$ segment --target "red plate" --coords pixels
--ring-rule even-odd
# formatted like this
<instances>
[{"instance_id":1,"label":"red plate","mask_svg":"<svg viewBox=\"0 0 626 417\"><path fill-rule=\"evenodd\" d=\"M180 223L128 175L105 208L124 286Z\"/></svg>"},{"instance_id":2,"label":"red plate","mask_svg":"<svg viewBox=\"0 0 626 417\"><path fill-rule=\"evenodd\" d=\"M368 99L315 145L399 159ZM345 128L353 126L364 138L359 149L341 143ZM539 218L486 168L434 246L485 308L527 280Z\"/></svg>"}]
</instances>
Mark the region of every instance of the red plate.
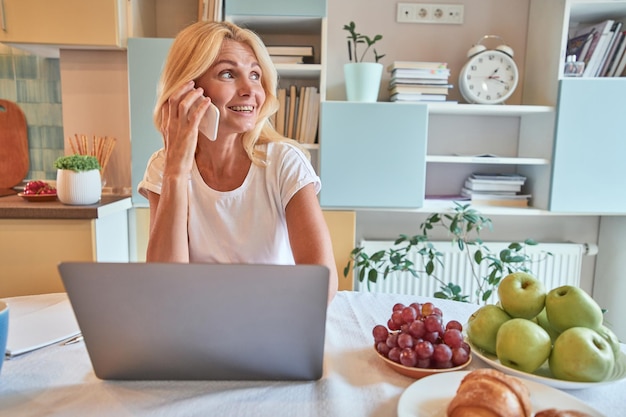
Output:
<instances>
[{"instance_id":1,"label":"red plate","mask_svg":"<svg viewBox=\"0 0 626 417\"><path fill-rule=\"evenodd\" d=\"M18 197L19 196L28 201L35 202L57 201L57 194L30 194L18 193Z\"/></svg>"}]
</instances>

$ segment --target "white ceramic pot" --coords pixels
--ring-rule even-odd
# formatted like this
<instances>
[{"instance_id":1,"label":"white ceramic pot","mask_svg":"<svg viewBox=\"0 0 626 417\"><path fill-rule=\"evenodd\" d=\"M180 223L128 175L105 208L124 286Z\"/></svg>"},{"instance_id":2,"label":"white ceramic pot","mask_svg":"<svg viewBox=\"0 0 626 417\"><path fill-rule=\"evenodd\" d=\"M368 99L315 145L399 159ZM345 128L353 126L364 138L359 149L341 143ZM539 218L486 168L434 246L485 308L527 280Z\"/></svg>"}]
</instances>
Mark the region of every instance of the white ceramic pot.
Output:
<instances>
[{"instance_id":1,"label":"white ceramic pot","mask_svg":"<svg viewBox=\"0 0 626 417\"><path fill-rule=\"evenodd\" d=\"M346 85L346 93L348 101L359 102L377 102L381 82L383 69L383 65L379 63L373 63L369 62L365 63L349 63L344 65L344 73Z\"/></svg>"},{"instance_id":2,"label":"white ceramic pot","mask_svg":"<svg viewBox=\"0 0 626 417\"><path fill-rule=\"evenodd\" d=\"M75 171L58 169L56 184L58 198L62 203L70 205L88 205L97 203L101 199L102 187L100 171L96 169L88 171Z\"/></svg>"}]
</instances>

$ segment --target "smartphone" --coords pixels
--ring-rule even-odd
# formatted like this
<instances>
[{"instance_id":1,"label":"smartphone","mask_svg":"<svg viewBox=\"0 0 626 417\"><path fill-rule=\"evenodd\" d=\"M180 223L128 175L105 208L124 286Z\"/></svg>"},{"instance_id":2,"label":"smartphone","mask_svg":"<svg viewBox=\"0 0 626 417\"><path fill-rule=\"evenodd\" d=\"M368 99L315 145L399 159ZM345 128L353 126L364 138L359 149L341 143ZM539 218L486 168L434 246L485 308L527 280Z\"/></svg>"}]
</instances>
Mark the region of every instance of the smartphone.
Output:
<instances>
[{"instance_id":1,"label":"smartphone","mask_svg":"<svg viewBox=\"0 0 626 417\"><path fill-rule=\"evenodd\" d=\"M218 131L219 118L220 114L218 108L212 103L210 103L209 107L199 125L199 132L206 136L209 140L214 141L216 140Z\"/></svg>"}]
</instances>

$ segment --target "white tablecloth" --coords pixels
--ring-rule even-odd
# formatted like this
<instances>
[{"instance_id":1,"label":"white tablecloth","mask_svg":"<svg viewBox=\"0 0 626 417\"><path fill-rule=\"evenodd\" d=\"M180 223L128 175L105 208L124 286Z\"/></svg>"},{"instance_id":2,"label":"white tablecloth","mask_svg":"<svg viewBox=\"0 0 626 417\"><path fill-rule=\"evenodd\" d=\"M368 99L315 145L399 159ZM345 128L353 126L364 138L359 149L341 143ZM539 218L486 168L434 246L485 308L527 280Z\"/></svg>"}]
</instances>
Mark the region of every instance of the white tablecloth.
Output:
<instances>
[{"instance_id":1,"label":"white tablecloth","mask_svg":"<svg viewBox=\"0 0 626 417\"><path fill-rule=\"evenodd\" d=\"M135 382L103 381L95 378L84 344L80 343L65 346L57 344L5 361L0 378L0 416L256 416L287 417L328 416L396 416L398 399L402 393L414 380L398 374L386 366L373 352L372 328L375 324L387 322L394 302L426 301L421 297L351 292L339 292L328 312L324 367L324 375L319 381L299 382L139 381ZM626 416L626 380L617 383L581 390L567 391L609 417ZM469 304L430 299L443 310L445 321L455 319L463 323L477 307ZM487 366L476 357L468 369Z\"/></svg>"}]
</instances>

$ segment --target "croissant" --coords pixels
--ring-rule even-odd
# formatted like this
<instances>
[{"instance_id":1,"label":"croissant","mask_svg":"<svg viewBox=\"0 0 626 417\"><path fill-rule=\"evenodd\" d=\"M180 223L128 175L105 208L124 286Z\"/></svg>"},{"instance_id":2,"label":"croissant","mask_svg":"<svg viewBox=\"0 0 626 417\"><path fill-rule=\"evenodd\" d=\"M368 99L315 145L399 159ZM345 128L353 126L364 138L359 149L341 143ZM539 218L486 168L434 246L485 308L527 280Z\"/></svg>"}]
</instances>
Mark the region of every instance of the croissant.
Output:
<instances>
[{"instance_id":1,"label":"croissant","mask_svg":"<svg viewBox=\"0 0 626 417\"><path fill-rule=\"evenodd\" d=\"M530 400L530 393L527 387L518 379L493 369L477 369L466 375L461 382L454 397L448 405L447 412L447 417L532 417L532 406Z\"/></svg>"},{"instance_id":2,"label":"croissant","mask_svg":"<svg viewBox=\"0 0 626 417\"><path fill-rule=\"evenodd\" d=\"M584 412L573 410L564 410L552 408L550 409L543 410L535 414L535 417L591 417L590 415Z\"/></svg>"}]
</instances>

